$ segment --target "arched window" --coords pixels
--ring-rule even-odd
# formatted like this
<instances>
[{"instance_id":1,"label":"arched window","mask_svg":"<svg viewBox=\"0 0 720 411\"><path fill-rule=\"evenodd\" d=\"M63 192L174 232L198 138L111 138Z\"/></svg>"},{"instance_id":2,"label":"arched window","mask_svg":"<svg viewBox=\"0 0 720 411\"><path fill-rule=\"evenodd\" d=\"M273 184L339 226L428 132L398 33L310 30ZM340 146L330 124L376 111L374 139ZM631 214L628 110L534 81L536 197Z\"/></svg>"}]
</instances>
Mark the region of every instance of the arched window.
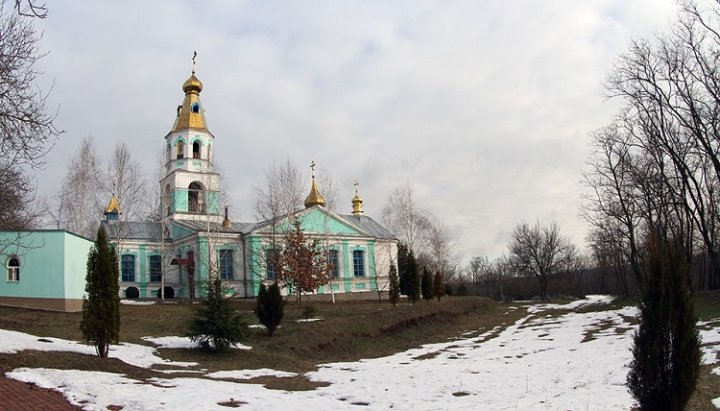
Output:
<instances>
[{"instance_id":1,"label":"arched window","mask_svg":"<svg viewBox=\"0 0 720 411\"><path fill-rule=\"evenodd\" d=\"M198 103L194 103L191 108L192 113L199 113L200 109L200 107Z\"/></svg>"},{"instance_id":2,"label":"arched window","mask_svg":"<svg viewBox=\"0 0 720 411\"><path fill-rule=\"evenodd\" d=\"M184 143L181 139L177 144L177 159L183 159L184 157Z\"/></svg>"},{"instance_id":3,"label":"arched window","mask_svg":"<svg viewBox=\"0 0 720 411\"><path fill-rule=\"evenodd\" d=\"M15 282L19 282L20 262L17 257L13 256L8 259L7 264L8 281Z\"/></svg>"},{"instance_id":4,"label":"arched window","mask_svg":"<svg viewBox=\"0 0 720 411\"><path fill-rule=\"evenodd\" d=\"M212 150L212 145L210 144L208 144L207 153L207 157L208 161L212 162L212 153L211 148Z\"/></svg>"},{"instance_id":5,"label":"arched window","mask_svg":"<svg viewBox=\"0 0 720 411\"><path fill-rule=\"evenodd\" d=\"M193 148L192 146L193 152L193 157L194 159L198 159L200 158L201 146L199 142L197 140L193 142Z\"/></svg>"},{"instance_id":6,"label":"arched window","mask_svg":"<svg viewBox=\"0 0 720 411\"><path fill-rule=\"evenodd\" d=\"M194 213L205 213L205 198L203 190L203 186L198 182L192 182L188 188L188 202L189 212Z\"/></svg>"}]
</instances>

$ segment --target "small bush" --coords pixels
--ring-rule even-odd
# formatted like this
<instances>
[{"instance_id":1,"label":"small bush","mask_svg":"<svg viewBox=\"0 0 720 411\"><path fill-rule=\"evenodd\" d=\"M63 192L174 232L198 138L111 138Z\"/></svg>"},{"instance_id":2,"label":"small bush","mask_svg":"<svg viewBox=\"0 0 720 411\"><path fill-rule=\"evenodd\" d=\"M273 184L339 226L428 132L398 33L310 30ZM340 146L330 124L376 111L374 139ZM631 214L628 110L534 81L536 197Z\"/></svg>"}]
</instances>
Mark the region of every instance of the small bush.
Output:
<instances>
[{"instance_id":1,"label":"small bush","mask_svg":"<svg viewBox=\"0 0 720 411\"><path fill-rule=\"evenodd\" d=\"M220 278L216 279L208 284L207 295L196 308L191 321L187 335L192 341L197 343L206 350L212 350L217 353L226 351L233 345L242 341L247 333L247 325L232 307L228 298L225 297L225 289Z\"/></svg>"},{"instance_id":2,"label":"small bush","mask_svg":"<svg viewBox=\"0 0 720 411\"><path fill-rule=\"evenodd\" d=\"M311 304L306 304L302 309L302 314L305 319L306 323L307 322L309 318L314 316L315 315L317 311L315 306Z\"/></svg>"},{"instance_id":3,"label":"small bush","mask_svg":"<svg viewBox=\"0 0 720 411\"><path fill-rule=\"evenodd\" d=\"M257 303L255 313L258 319L266 328L269 336L273 335L282 320L284 313L284 301L280 293L280 289L276 281L268 287L263 284L261 284L257 299Z\"/></svg>"}]
</instances>

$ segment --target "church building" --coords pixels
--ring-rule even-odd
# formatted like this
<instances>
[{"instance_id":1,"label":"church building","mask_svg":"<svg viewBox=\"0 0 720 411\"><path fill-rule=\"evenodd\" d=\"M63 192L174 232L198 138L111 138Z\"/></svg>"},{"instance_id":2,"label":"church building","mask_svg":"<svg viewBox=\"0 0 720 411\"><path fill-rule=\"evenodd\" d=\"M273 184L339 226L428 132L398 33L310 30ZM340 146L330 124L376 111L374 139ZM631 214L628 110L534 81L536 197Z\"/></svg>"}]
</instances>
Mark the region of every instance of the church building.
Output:
<instances>
[{"instance_id":1,"label":"church building","mask_svg":"<svg viewBox=\"0 0 720 411\"><path fill-rule=\"evenodd\" d=\"M284 234L298 221L306 238L317 240L330 265L330 282L316 290L316 294L352 294L345 297L362 297L362 293L388 289L388 272L391 264L397 264L397 240L392 233L364 213L362 200L356 185L351 214L338 214L327 209L313 170L310 189L303 208L271 220L256 222L236 222L228 220L226 208L221 207L219 176L213 169L213 152L216 147L215 137L208 129L200 96L203 86L194 71L182 86L184 97L177 111L173 126L165 137L165 175L161 180L161 221L123 221L122 206L114 195L105 210L105 219L102 223L117 251L120 264L120 289L122 298L155 298L164 290L164 298L193 298L202 295L201 287L210 277L219 276L235 297L256 297L261 283L274 281L278 273L272 262L282 251ZM222 138L218 142L222 147Z\"/></svg>"}]
</instances>

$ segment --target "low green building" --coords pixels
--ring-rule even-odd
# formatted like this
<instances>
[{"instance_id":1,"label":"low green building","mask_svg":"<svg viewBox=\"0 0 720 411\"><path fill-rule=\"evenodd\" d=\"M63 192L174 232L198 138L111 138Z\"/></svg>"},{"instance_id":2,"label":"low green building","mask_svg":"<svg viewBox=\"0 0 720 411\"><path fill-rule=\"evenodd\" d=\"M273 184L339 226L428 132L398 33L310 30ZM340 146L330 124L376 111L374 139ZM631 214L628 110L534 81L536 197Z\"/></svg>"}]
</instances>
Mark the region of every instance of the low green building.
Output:
<instances>
[{"instance_id":1,"label":"low green building","mask_svg":"<svg viewBox=\"0 0 720 411\"><path fill-rule=\"evenodd\" d=\"M62 230L35 230L31 231L0 231L0 261L5 262L6 272L5 281L0 281L0 304L14 306L63 311L80 311L82 307L82 300L84 293L87 257L93 242L70 232Z\"/></svg>"}]
</instances>

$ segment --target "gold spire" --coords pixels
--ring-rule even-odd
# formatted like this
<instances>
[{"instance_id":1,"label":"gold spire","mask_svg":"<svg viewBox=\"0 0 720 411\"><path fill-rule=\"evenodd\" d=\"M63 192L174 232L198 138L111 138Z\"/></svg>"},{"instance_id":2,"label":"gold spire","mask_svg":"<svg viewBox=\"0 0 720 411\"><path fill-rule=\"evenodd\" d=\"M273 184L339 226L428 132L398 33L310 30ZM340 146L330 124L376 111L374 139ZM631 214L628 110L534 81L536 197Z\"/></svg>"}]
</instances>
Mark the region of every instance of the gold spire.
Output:
<instances>
[{"instance_id":1,"label":"gold spire","mask_svg":"<svg viewBox=\"0 0 720 411\"><path fill-rule=\"evenodd\" d=\"M117 198L113 193L107 207L106 207L104 215L105 214L109 214L113 213L117 214L121 214L120 204L118 199Z\"/></svg>"},{"instance_id":2,"label":"gold spire","mask_svg":"<svg viewBox=\"0 0 720 411\"><path fill-rule=\"evenodd\" d=\"M182 87L185 96L182 105L178 106L177 118L173 127L172 131L178 131L192 128L207 131L206 121L204 115L204 110L200 101L199 95L203 87L202 83L195 75L195 59L198 52L194 52L192 63L192 74L184 83Z\"/></svg>"},{"instance_id":3,"label":"gold spire","mask_svg":"<svg viewBox=\"0 0 720 411\"><path fill-rule=\"evenodd\" d=\"M312 161L310 166L312 171L312 183L310 192L306 198L304 202L305 207L309 208L316 205L325 206L326 202L324 198L320 193L317 186L314 173L314 169L316 165L314 161Z\"/></svg>"},{"instance_id":4,"label":"gold spire","mask_svg":"<svg viewBox=\"0 0 720 411\"><path fill-rule=\"evenodd\" d=\"M359 196L358 189L359 184L356 180L354 184L355 188L355 195L352 200L353 209L352 214L358 216L364 215L363 214L363 201L361 197Z\"/></svg>"}]
</instances>

